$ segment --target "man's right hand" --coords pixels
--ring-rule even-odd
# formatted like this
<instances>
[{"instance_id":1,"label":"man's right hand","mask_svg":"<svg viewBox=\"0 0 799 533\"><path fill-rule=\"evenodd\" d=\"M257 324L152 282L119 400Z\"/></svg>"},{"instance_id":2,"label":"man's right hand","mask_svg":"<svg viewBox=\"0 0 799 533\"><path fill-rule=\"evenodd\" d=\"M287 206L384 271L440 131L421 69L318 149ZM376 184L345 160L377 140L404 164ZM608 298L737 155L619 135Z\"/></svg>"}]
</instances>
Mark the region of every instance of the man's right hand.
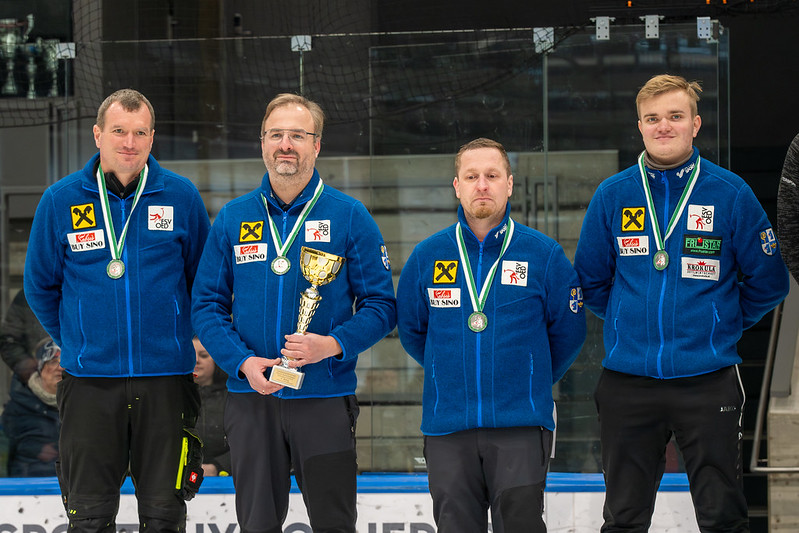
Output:
<instances>
[{"instance_id":1,"label":"man's right hand","mask_svg":"<svg viewBox=\"0 0 799 533\"><path fill-rule=\"evenodd\" d=\"M253 356L246 359L240 367L240 372L244 374L253 390L263 395L273 394L284 387L266 380L265 373L266 369L281 364L281 358L272 359Z\"/></svg>"}]
</instances>

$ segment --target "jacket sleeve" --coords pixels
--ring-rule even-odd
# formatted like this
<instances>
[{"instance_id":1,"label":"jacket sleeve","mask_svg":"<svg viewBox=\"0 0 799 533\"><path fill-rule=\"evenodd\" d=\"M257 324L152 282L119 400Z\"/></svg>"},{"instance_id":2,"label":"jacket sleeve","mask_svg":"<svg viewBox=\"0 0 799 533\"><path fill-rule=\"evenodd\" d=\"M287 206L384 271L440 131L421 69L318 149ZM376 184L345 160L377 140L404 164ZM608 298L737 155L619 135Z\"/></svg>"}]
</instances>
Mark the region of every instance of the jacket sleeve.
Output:
<instances>
[{"instance_id":1,"label":"jacket sleeve","mask_svg":"<svg viewBox=\"0 0 799 533\"><path fill-rule=\"evenodd\" d=\"M739 301L742 313L744 329L751 327L785 298L789 290L789 275L779 251L779 246L774 241L775 248L770 248L768 231L771 230L771 225L757 198L748 186L744 186L739 192L734 207L734 226L733 243L736 255L736 261L741 273L739 284L740 297Z\"/></svg>"},{"instance_id":2,"label":"jacket sleeve","mask_svg":"<svg viewBox=\"0 0 799 533\"><path fill-rule=\"evenodd\" d=\"M348 282L355 297L355 313L350 319L332 329L330 333L339 343L342 348L341 360L351 359L375 344L393 330L396 325L396 302L390 266L383 239L376 223L362 203L356 202L351 211L348 223L347 272Z\"/></svg>"},{"instance_id":3,"label":"jacket sleeve","mask_svg":"<svg viewBox=\"0 0 799 533\"><path fill-rule=\"evenodd\" d=\"M225 211L224 207L216 218L206 241L194 280L192 292L192 324L201 342L212 356L215 362L230 376L238 376L239 367L246 358L256 355L242 340L234 328L231 317L233 297L232 247L225 233Z\"/></svg>"},{"instance_id":4,"label":"jacket sleeve","mask_svg":"<svg viewBox=\"0 0 799 533\"><path fill-rule=\"evenodd\" d=\"M799 134L793 140L787 152L779 184L777 206L778 237L780 242L782 256L792 276L799 282Z\"/></svg>"},{"instance_id":5,"label":"jacket sleeve","mask_svg":"<svg viewBox=\"0 0 799 533\"><path fill-rule=\"evenodd\" d=\"M54 199L51 189L46 189L37 207L32 226L26 256L24 275L24 290L29 306L43 327L57 345L61 345L59 318L65 250L55 213Z\"/></svg>"},{"instance_id":6,"label":"jacket sleeve","mask_svg":"<svg viewBox=\"0 0 799 533\"><path fill-rule=\"evenodd\" d=\"M576 273L560 245L556 245L552 251L548 262L546 278L547 290L547 327L552 363L553 384L561 379L576 358L586 338L586 322L580 283Z\"/></svg>"},{"instance_id":7,"label":"jacket sleeve","mask_svg":"<svg viewBox=\"0 0 799 533\"><path fill-rule=\"evenodd\" d=\"M397 294L398 319L397 321L399 337L402 345L406 352L423 367L429 315L429 310L420 284L421 276L417 252L414 250L402 269L398 283Z\"/></svg>"},{"instance_id":8,"label":"jacket sleeve","mask_svg":"<svg viewBox=\"0 0 799 533\"><path fill-rule=\"evenodd\" d=\"M574 266L581 284L585 303L592 312L600 318L604 319L615 275L616 263L616 255L608 212L604 205L603 190L600 186L589 205L584 218L581 232L576 251Z\"/></svg>"},{"instance_id":9,"label":"jacket sleeve","mask_svg":"<svg viewBox=\"0 0 799 533\"><path fill-rule=\"evenodd\" d=\"M196 189L193 189L193 197L190 212L191 219L188 226L192 232L186 241L183 246L185 276L187 281L189 294L191 294L193 284L204 246L210 230L210 223L207 211L200 195Z\"/></svg>"}]
</instances>

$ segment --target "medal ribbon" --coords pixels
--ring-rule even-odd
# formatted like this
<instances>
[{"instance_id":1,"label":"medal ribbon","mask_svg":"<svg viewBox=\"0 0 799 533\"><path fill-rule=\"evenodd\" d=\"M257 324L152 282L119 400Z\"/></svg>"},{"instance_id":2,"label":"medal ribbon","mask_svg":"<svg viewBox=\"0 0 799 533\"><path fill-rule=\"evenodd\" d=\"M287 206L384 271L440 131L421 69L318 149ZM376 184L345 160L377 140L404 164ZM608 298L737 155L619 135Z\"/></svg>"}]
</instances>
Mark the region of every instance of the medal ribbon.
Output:
<instances>
[{"instance_id":1,"label":"medal ribbon","mask_svg":"<svg viewBox=\"0 0 799 533\"><path fill-rule=\"evenodd\" d=\"M302 225L321 195L324 185L320 178L313 195L312 199L305 205L293 227L285 243L282 243L277 227L272 218L269 212L267 201L263 193L261 195L266 211L273 243L278 255L285 257L285 253L292 245Z\"/></svg>"},{"instance_id":2,"label":"medal ribbon","mask_svg":"<svg viewBox=\"0 0 799 533\"><path fill-rule=\"evenodd\" d=\"M644 151L640 155L638 159L638 164L642 180L646 195L646 200L652 225L658 251L665 251L665 242L673 231L684 210L698 177L700 165L700 158L697 157L695 166L691 174L675 209L668 223L666 230L666 235L662 236L657 219L653 200L647 178L644 166Z\"/></svg>"},{"instance_id":3,"label":"medal ribbon","mask_svg":"<svg viewBox=\"0 0 799 533\"><path fill-rule=\"evenodd\" d=\"M109 241L112 258L114 260L119 260L122 254L130 220L142 194L147 180L148 172L148 167L146 164L140 174L140 178L136 190L132 207L128 216L121 234L119 240L117 241L112 217L110 211L107 188L105 182L105 177L102 169L99 165L96 175L100 196L101 205L105 224L109 234Z\"/></svg>"},{"instance_id":4,"label":"medal ribbon","mask_svg":"<svg viewBox=\"0 0 799 533\"><path fill-rule=\"evenodd\" d=\"M478 312L482 312L498 266L501 259L510 243L514 229L514 223L512 219L509 219L506 232L499 255L490 270L478 298L476 284L465 246L460 221L456 227L456 232L458 249L465 276L470 297L474 311Z\"/></svg>"}]
</instances>

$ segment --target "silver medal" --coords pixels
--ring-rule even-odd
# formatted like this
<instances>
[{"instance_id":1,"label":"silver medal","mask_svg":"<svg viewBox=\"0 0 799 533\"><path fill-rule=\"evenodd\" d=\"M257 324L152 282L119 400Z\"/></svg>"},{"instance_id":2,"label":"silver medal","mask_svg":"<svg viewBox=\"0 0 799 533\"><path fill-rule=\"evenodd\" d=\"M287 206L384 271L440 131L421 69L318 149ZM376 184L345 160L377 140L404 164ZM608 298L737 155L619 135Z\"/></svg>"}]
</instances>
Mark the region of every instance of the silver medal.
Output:
<instances>
[{"instance_id":1,"label":"silver medal","mask_svg":"<svg viewBox=\"0 0 799 533\"><path fill-rule=\"evenodd\" d=\"M271 268L274 273L278 275L282 275L288 272L291 266L290 260L284 256L277 256L271 263Z\"/></svg>"},{"instance_id":2,"label":"silver medal","mask_svg":"<svg viewBox=\"0 0 799 533\"><path fill-rule=\"evenodd\" d=\"M122 260L114 259L109 262L107 266L107 274L110 278L114 279L118 279L123 276L125 270L125 266Z\"/></svg>"}]
</instances>

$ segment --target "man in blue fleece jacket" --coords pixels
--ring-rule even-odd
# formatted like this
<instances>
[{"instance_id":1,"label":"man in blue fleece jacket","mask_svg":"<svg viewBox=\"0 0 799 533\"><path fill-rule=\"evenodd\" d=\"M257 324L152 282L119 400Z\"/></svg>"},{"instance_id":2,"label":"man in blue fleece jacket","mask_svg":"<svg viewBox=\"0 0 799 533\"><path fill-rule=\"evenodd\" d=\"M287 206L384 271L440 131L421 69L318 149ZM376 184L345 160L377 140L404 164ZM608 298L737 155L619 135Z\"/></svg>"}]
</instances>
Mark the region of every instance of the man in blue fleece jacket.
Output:
<instances>
[{"instance_id":1,"label":"man in blue fleece jacket","mask_svg":"<svg viewBox=\"0 0 799 533\"><path fill-rule=\"evenodd\" d=\"M736 365L742 361L735 348L743 330L756 323L788 294L788 278L771 225L750 187L740 177L700 157L693 143L702 123L696 107L701 87L678 76L658 75L649 80L637 95L638 125L645 147L636 164L604 181L596 191L585 216L575 259L588 307L604 321L604 368L595 393L599 417L606 490L603 532L648 532L657 489L664 470L664 451L673 434L684 458L697 519L701 531L749 532L747 505L742 490L741 424L744 394Z\"/></svg>"},{"instance_id":2,"label":"man in blue fleece jacket","mask_svg":"<svg viewBox=\"0 0 799 533\"><path fill-rule=\"evenodd\" d=\"M224 426L230 446L238 522L243 532L279 533L287 515L291 470L300 486L314 532L355 532L356 515L356 472L355 426L358 413L355 370L358 354L380 340L396 326L396 308L390 266L380 231L363 204L323 183L314 166L321 144L324 115L318 104L297 95L280 94L268 104L261 126L261 152L267 170L259 188L226 204L215 219L199 268L193 294L193 322L200 341L229 377ZM302 274L300 249L304 246L345 258L336 278L318 288L321 301L304 334L296 334L301 293L311 285ZM285 388L267 379L281 360L305 373L300 388Z\"/></svg>"},{"instance_id":3,"label":"man in blue fleece jacket","mask_svg":"<svg viewBox=\"0 0 799 533\"><path fill-rule=\"evenodd\" d=\"M210 224L200 193L189 180L162 168L150 154L154 136L154 112L149 101L137 91L125 89L110 95L100 106L93 132L99 152L80 170L58 181L45 191L36 211L28 246L23 285L29 305L62 352L63 379L59 384L57 398L61 420L59 477L71 532L114 532L120 487L129 470L136 485L141 532L185 532L186 505L175 485L182 471L184 426L192 427L200 400L192 375L195 359L189 315L191 286Z\"/></svg>"},{"instance_id":4,"label":"man in blue fleece jacket","mask_svg":"<svg viewBox=\"0 0 799 533\"><path fill-rule=\"evenodd\" d=\"M565 374L584 342L586 330L581 291L575 270L556 241L535 230L514 222L509 216L513 179L506 150L496 142L482 137L464 145L456 155L453 185L460 202L458 223L439 232L417 245L401 272L398 288L398 329L403 347L424 369L422 432L425 436L425 453L436 522L441 533L486 533L489 506L494 533L544 532L543 495L555 428L552 386Z\"/></svg>"}]
</instances>

